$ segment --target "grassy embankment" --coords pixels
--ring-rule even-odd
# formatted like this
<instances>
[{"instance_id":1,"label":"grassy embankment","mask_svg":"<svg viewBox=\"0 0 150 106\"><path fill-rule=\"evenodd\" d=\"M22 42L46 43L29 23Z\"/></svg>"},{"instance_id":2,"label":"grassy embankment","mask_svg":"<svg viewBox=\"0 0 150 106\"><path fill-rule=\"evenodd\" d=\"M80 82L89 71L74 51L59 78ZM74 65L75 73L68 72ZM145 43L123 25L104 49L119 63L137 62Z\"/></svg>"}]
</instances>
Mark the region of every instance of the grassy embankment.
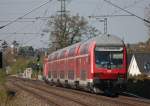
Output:
<instances>
[{"instance_id":1,"label":"grassy embankment","mask_svg":"<svg viewBox=\"0 0 150 106\"><path fill-rule=\"evenodd\" d=\"M0 105L6 105L7 101L7 93L5 85L6 80L5 77L6 79L6 75L4 71L5 70L0 69Z\"/></svg>"},{"instance_id":2,"label":"grassy embankment","mask_svg":"<svg viewBox=\"0 0 150 106\"><path fill-rule=\"evenodd\" d=\"M7 75L6 74L6 70L2 69L0 69L0 106L5 106L9 104L9 100L11 95L11 91L12 92L14 91L10 89L12 88L7 89L9 88L6 86L6 79ZM20 57L16 58L16 59L17 60L9 62L8 66L9 66L8 74L10 75L22 73L29 63L30 62L32 61L30 60L25 58Z\"/></svg>"}]
</instances>

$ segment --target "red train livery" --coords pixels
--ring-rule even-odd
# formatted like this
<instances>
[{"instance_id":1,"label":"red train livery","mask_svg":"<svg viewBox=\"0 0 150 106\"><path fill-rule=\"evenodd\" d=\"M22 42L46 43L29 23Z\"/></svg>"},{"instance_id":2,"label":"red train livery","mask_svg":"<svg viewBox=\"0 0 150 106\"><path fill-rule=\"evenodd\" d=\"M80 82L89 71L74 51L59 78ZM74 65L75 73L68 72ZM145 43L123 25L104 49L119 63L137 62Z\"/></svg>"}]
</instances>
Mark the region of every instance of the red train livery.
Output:
<instances>
[{"instance_id":1,"label":"red train livery","mask_svg":"<svg viewBox=\"0 0 150 106\"><path fill-rule=\"evenodd\" d=\"M117 92L126 88L126 76L127 72L126 65L127 67L126 60L126 49L123 41L119 38L115 36L111 35L104 35L102 36L98 36L83 42L78 43L73 45L59 50L52 53L47 57L49 58L45 58L44 67L44 79L52 84L60 84L63 86L69 86L75 88L85 88L85 89L96 93L100 91L101 90L108 92L112 91L116 93Z\"/></svg>"}]
</instances>

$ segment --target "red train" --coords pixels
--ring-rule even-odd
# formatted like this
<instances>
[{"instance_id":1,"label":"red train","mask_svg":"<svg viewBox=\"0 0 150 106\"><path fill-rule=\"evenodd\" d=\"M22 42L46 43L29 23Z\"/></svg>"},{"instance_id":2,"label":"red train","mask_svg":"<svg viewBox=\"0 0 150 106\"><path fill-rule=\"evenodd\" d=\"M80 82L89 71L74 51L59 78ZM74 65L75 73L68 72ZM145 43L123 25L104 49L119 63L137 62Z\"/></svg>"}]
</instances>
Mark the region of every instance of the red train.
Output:
<instances>
[{"instance_id":1,"label":"red train","mask_svg":"<svg viewBox=\"0 0 150 106\"><path fill-rule=\"evenodd\" d=\"M123 41L117 37L116 36L108 35L105 35L101 36L95 37L84 42L81 42L73 45L54 52L47 57L49 58L45 58L44 67L44 79L52 84L60 84L63 86L68 87L72 87L77 89L79 88L83 88L92 92L96 92L102 91L114 93L118 93L118 91L124 90L126 87L126 80L127 68L126 52L126 48Z\"/></svg>"}]
</instances>

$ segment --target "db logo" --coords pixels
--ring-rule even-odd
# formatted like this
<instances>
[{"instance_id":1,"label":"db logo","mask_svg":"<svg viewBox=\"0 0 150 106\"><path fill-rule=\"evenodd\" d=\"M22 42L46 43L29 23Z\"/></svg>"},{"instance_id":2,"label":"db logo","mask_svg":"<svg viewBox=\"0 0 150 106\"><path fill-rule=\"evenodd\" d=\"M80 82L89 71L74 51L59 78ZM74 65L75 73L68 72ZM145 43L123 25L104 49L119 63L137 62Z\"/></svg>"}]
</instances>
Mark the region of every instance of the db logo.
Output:
<instances>
[{"instance_id":1,"label":"db logo","mask_svg":"<svg viewBox=\"0 0 150 106\"><path fill-rule=\"evenodd\" d=\"M111 73L112 70L107 70L108 73Z\"/></svg>"}]
</instances>

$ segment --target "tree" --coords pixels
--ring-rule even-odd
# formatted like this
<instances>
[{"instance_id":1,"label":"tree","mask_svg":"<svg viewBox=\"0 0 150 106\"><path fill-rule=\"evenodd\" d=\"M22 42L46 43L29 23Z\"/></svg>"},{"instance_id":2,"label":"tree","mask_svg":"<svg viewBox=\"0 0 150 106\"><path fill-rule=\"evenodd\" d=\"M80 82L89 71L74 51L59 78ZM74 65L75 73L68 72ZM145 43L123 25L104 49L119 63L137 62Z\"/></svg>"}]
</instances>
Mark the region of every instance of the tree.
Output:
<instances>
[{"instance_id":1,"label":"tree","mask_svg":"<svg viewBox=\"0 0 150 106\"><path fill-rule=\"evenodd\" d=\"M101 33L99 30L94 27L90 26L89 26L87 30L88 30L86 36L85 35L86 39L89 39L93 37L99 36Z\"/></svg>"},{"instance_id":2,"label":"tree","mask_svg":"<svg viewBox=\"0 0 150 106\"><path fill-rule=\"evenodd\" d=\"M31 46L23 46L25 47L20 47L18 53L20 55L28 57L33 57L35 53L34 50L35 49Z\"/></svg>"},{"instance_id":3,"label":"tree","mask_svg":"<svg viewBox=\"0 0 150 106\"><path fill-rule=\"evenodd\" d=\"M15 40L11 43L13 44L15 48L19 46L19 43Z\"/></svg>"},{"instance_id":4,"label":"tree","mask_svg":"<svg viewBox=\"0 0 150 106\"><path fill-rule=\"evenodd\" d=\"M59 16L55 16L52 21L51 19L48 24L51 30L49 31L51 32L50 36L51 46L50 44L51 48L52 48L56 50L57 49L63 48L67 46L71 45L80 41L81 41L82 37L86 37L85 36L88 38L92 38L90 37L98 35L95 33L97 32L96 28L90 27L89 28L88 23L84 17L80 17L79 15L74 16L68 15L64 15L63 17ZM88 35L90 34L90 36L86 36Z\"/></svg>"},{"instance_id":5,"label":"tree","mask_svg":"<svg viewBox=\"0 0 150 106\"><path fill-rule=\"evenodd\" d=\"M49 21L49 25L52 30L51 29L51 33L50 37L52 45L55 45L57 49L65 47L72 44L80 41L81 39L81 35L85 33L86 33L87 25L87 21L82 17L81 17L78 15L74 16L66 15L62 17L60 16L55 16L53 20Z\"/></svg>"},{"instance_id":6,"label":"tree","mask_svg":"<svg viewBox=\"0 0 150 106\"><path fill-rule=\"evenodd\" d=\"M1 45L4 50L8 47L8 43L4 40Z\"/></svg>"}]
</instances>

